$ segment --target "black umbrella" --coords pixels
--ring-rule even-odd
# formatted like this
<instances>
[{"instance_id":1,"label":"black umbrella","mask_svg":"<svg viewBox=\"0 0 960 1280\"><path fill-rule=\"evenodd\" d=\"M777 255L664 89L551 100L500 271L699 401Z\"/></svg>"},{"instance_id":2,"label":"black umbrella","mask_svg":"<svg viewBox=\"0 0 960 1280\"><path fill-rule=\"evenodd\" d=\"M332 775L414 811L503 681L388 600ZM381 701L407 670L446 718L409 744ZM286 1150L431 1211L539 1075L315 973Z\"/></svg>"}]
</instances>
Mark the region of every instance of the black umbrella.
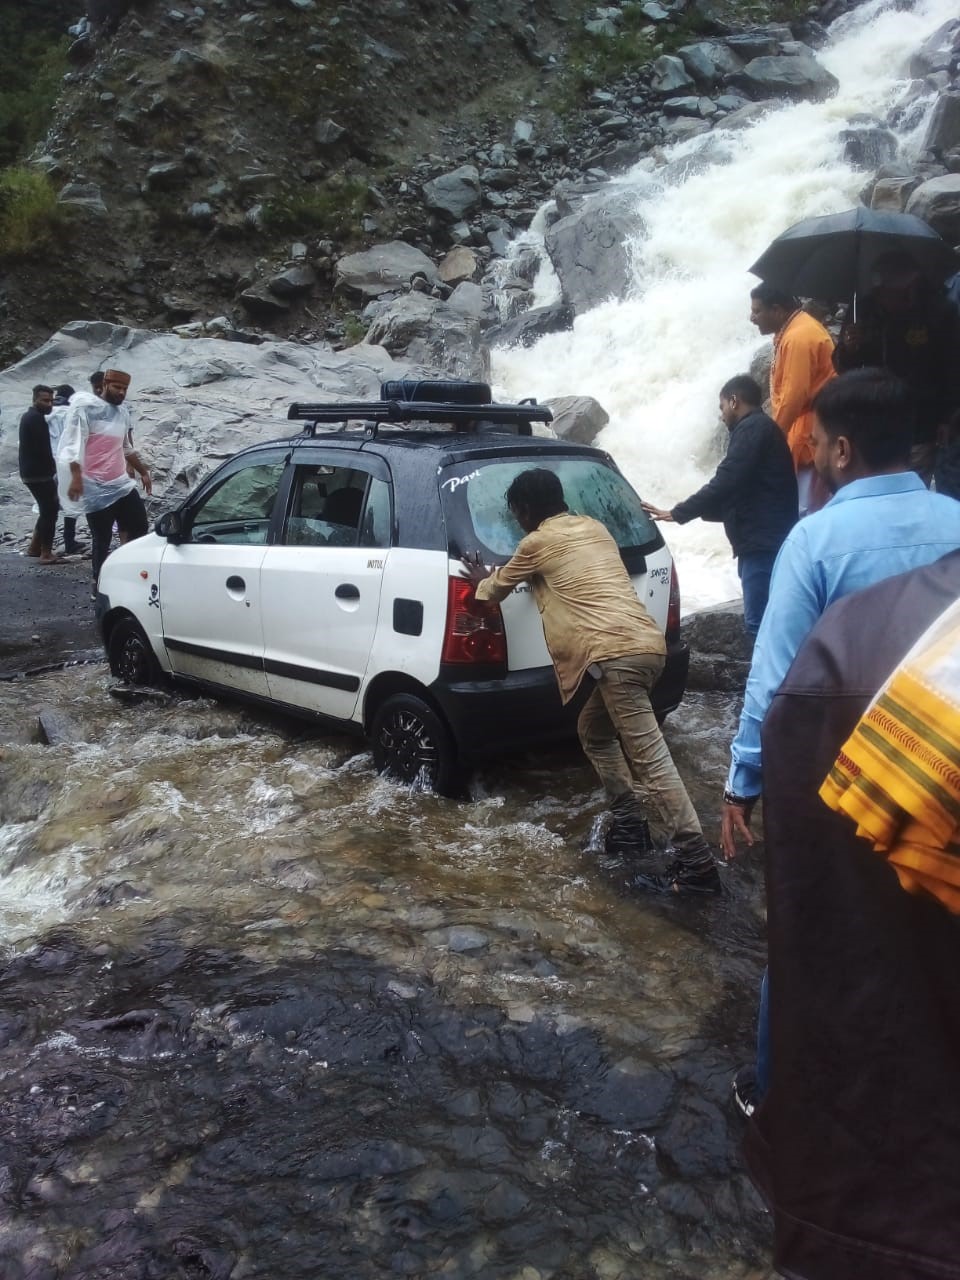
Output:
<instances>
[{"instance_id":1,"label":"black umbrella","mask_svg":"<svg viewBox=\"0 0 960 1280\"><path fill-rule=\"evenodd\" d=\"M794 295L841 302L869 292L874 285L873 273L878 259L893 251L908 254L926 277L937 284L960 265L949 245L924 220L909 214L879 211L860 206L844 212L806 219L792 226L775 239L750 269L754 275Z\"/></svg>"}]
</instances>

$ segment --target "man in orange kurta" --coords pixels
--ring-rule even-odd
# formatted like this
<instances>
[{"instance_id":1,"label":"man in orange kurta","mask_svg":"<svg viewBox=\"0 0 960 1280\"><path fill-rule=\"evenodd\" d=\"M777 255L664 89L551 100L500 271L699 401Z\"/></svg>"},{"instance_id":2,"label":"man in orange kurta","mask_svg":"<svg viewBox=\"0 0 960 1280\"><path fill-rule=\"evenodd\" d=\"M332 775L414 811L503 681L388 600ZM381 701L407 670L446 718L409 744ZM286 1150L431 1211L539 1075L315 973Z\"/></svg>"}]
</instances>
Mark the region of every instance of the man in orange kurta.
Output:
<instances>
[{"instance_id":1,"label":"man in orange kurta","mask_svg":"<svg viewBox=\"0 0 960 1280\"><path fill-rule=\"evenodd\" d=\"M830 494L818 492L810 434L813 422L811 403L821 387L835 375L832 359L834 342L827 330L813 317L801 309L796 298L766 283L762 283L751 291L751 320L762 334L772 334L774 349L770 378L771 414L786 435L797 474L801 516L822 506Z\"/></svg>"}]
</instances>

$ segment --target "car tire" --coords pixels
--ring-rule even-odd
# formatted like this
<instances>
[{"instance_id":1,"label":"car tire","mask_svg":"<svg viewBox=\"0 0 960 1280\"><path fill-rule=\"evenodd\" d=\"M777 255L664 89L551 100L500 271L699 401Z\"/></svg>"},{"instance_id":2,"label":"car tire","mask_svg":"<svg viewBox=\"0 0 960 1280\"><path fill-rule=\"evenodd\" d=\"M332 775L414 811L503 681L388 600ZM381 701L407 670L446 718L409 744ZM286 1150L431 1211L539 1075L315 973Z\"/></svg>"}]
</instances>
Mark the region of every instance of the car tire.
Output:
<instances>
[{"instance_id":1,"label":"car tire","mask_svg":"<svg viewBox=\"0 0 960 1280\"><path fill-rule=\"evenodd\" d=\"M370 738L375 765L379 773L404 785L432 790L442 795L453 795L457 792L458 772L455 744L447 727L434 710L423 700L413 695L404 693L391 695L381 703L373 716Z\"/></svg>"},{"instance_id":2,"label":"car tire","mask_svg":"<svg viewBox=\"0 0 960 1280\"><path fill-rule=\"evenodd\" d=\"M490 386L482 382L447 380L390 380L381 385L380 396L381 400L413 401L467 405L483 405L492 403L492 394Z\"/></svg>"},{"instance_id":3,"label":"car tire","mask_svg":"<svg viewBox=\"0 0 960 1280\"><path fill-rule=\"evenodd\" d=\"M111 674L130 685L158 685L162 679L162 672L151 645L139 623L129 616L117 622L110 635L108 657Z\"/></svg>"}]
</instances>

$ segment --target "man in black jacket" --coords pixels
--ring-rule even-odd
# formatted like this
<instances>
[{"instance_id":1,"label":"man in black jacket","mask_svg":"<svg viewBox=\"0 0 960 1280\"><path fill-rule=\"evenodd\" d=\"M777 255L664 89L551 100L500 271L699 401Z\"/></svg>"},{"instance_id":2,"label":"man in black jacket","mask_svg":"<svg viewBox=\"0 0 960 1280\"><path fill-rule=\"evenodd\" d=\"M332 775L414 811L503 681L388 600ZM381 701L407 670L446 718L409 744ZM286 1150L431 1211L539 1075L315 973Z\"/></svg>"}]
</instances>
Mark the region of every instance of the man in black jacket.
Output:
<instances>
[{"instance_id":1,"label":"man in black jacket","mask_svg":"<svg viewBox=\"0 0 960 1280\"><path fill-rule=\"evenodd\" d=\"M21 478L37 503L39 514L27 555L38 556L42 564L59 564L62 558L54 555L52 549L59 506L55 467L48 429L47 418L53 410L53 391L49 386L39 385L33 388L32 406L21 418L19 429L19 470Z\"/></svg>"},{"instance_id":2,"label":"man in black jacket","mask_svg":"<svg viewBox=\"0 0 960 1280\"><path fill-rule=\"evenodd\" d=\"M727 451L713 478L692 496L667 511L644 502L644 509L657 520L685 523L697 518L722 522L737 561L743 592L745 629L752 638L756 636L767 601L771 572L780 546L796 520L798 508L797 482L790 451L783 433L775 421L761 410L762 393L756 381L746 374L731 378L719 392L720 414L730 433Z\"/></svg>"}]
</instances>

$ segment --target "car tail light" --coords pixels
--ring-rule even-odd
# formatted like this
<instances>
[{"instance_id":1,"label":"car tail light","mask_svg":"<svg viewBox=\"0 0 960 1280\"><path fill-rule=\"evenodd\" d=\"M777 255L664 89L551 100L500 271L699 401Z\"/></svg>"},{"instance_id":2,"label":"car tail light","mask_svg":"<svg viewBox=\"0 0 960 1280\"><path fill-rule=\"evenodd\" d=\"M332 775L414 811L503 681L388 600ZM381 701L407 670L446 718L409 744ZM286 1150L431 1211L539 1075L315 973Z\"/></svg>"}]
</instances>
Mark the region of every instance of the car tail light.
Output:
<instances>
[{"instance_id":1,"label":"car tail light","mask_svg":"<svg viewBox=\"0 0 960 1280\"><path fill-rule=\"evenodd\" d=\"M498 605L494 603L481 602L476 599L474 586L467 578L451 577L449 581L446 625L441 660L446 663L507 664L506 639L502 615Z\"/></svg>"},{"instance_id":2,"label":"car tail light","mask_svg":"<svg viewBox=\"0 0 960 1280\"><path fill-rule=\"evenodd\" d=\"M674 642L680 638L680 623L681 609L679 583L675 565L671 565L671 570L667 619L665 637L668 642Z\"/></svg>"}]
</instances>

